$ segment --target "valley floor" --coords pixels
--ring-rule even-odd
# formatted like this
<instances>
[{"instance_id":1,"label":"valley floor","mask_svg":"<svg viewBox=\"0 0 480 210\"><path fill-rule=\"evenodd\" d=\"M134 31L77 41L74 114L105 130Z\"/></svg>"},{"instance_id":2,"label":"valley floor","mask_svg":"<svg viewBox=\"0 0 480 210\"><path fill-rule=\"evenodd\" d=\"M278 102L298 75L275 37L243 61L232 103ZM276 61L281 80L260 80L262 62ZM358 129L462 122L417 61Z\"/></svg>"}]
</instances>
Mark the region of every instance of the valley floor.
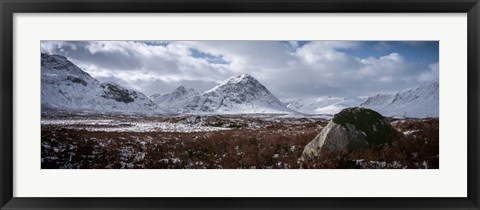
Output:
<instances>
[{"instance_id":1,"label":"valley floor","mask_svg":"<svg viewBox=\"0 0 480 210\"><path fill-rule=\"evenodd\" d=\"M363 150L340 156L336 155L316 160L302 161L300 157L306 144L312 140L329 121L319 118L294 118L286 116L257 115L231 116L159 116L153 117L94 115L68 115L64 116L42 116L41 135L41 169L88 168L142 168L157 169L176 168L181 169L202 168L227 169L248 168L252 169L297 168L439 168L438 118L392 120L392 125L399 131L405 136L395 140L390 144L382 147Z\"/></svg>"}]
</instances>

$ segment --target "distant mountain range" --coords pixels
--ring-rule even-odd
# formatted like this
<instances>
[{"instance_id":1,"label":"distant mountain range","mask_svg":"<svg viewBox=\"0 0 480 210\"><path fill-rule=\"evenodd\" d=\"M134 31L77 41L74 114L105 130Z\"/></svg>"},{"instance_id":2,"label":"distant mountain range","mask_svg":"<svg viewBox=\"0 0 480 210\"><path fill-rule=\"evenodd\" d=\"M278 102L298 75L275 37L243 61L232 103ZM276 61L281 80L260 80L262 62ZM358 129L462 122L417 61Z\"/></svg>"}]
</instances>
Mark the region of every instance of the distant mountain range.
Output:
<instances>
[{"instance_id":1,"label":"distant mountain range","mask_svg":"<svg viewBox=\"0 0 480 210\"><path fill-rule=\"evenodd\" d=\"M337 113L346 108L351 107L359 106L359 104L366 100L358 97L352 97L348 98L342 97L329 97L325 97L311 98L303 99L305 98L288 100L285 103L288 107L299 112L307 114L321 114L332 115Z\"/></svg>"},{"instance_id":2,"label":"distant mountain range","mask_svg":"<svg viewBox=\"0 0 480 210\"><path fill-rule=\"evenodd\" d=\"M50 55L42 53L41 57L42 85L41 90L42 112L70 111L102 113L151 114L248 114L260 113L265 114L323 114L332 115L345 108L359 106L373 109L386 116L421 117L438 117L439 109L439 87L438 82L425 83L415 87L388 94L382 93L366 98L353 97L349 98L335 97L325 97L302 99L295 99L282 102L271 93L268 89L252 76L245 74L232 77L211 89L204 92L198 92L193 89L180 86L171 93L163 94L154 94L149 97L140 92L128 89L114 83L102 83L95 79L64 57L57 55Z\"/></svg>"},{"instance_id":3,"label":"distant mountain range","mask_svg":"<svg viewBox=\"0 0 480 210\"><path fill-rule=\"evenodd\" d=\"M364 102L359 105L361 106L375 110L384 115L389 116L419 117L439 117L439 82L428 82L415 87L402 90L396 93L388 94L378 94L369 98Z\"/></svg>"}]
</instances>

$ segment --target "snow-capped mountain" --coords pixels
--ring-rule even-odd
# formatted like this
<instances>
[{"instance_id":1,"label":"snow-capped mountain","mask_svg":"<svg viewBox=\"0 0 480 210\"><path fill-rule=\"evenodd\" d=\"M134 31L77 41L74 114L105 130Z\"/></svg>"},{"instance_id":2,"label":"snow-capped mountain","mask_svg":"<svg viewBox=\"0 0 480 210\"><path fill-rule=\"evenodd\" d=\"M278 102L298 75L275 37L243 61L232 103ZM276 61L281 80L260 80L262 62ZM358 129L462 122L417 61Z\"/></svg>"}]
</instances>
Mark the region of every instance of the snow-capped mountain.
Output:
<instances>
[{"instance_id":1,"label":"snow-capped mountain","mask_svg":"<svg viewBox=\"0 0 480 210\"><path fill-rule=\"evenodd\" d=\"M395 99L395 94L381 93L367 98L367 100L360 104L361 106L370 108L371 109L378 110L383 108L393 102L394 97Z\"/></svg>"},{"instance_id":2,"label":"snow-capped mountain","mask_svg":"<svg viewBox=\"0 0 480 210\"><path fill-rule=\"evenodd\" d=\"M406 89L393 94L379 94L368 98L364 103L360 104L361 106L373 109L384 115L389 116L418 117L439 117L439 82L427 82L429 83L424 83L416 87Z\"/></svg>"},{"instance_id":3,"label":"snow-capped mountain","mask_svg":"<svg viewBox=\"0 0 480 210\"><path fill-rule=\"evenodd\" d=\"M264 86L258 81L250 75L244 74L229 78L215 87L203 93L196 95L185 100L171 105L169 109L181 113L198 113L231 114L242 114L265 113L286 114L295 112L289 109Z\"/></svg>"},{"instance_id":4,"label":"snow-capped mountain","mask_svg":"<svg viewBox=\"0 0 480 210\"><path fill-rule=\"evenodd\" d=\"M415 87L402 90L395 93L381 93L367 98L359 97L344 98L338 97L324 97L309 99L299 99L286 102L287 107L305 114L320 114L333 115L345 108L359 106L369 108L379 112L385 116L424 118L423 117L439 117L439 86L438 82L427 82Z\"/></svg>"},{"instance_id":5,"label":"snow-capped mountain","mask_svg":"<svg viewBox=\"0 0 480 210\"><path fill-rule=\"evenodd\" d=\"M304 98L286 100L285 104L289 108L293 110L297 111L301 113L312 114L331 114L331 112L336 112L342 109L347 107L351 103L352 99L348 98L327 96L329 97ZM353 104L354 107L359 104Z\"/></svg>"},{"instance_id":6,"label":"snow-capped mountain","mask_svg":"<svg viewBox=\"0 0 480 210\"><path fill-rule=\"evenodd\" d=\"M314 110L314 114L322 114L333 115L337 113L346 108L356 107L364 101L366 99L359 97L350 97L346 98L341 98L341 100L337 102L324 107L320 107Z\"/></svg>"},{"instance_id":7,"label":"snow-capped mountain","mask_svg":"<svg viewBox=\"0 0 480 210\"><path fill-rule=\"evenodd\" d=\"M170 106L175 103L177 103L184 100L199 94L194 89L190 88L186 88L182 85L174 90L172 93L162 94L154 94L149 97L152 101L161 107L166 107Z\"/></svg>"},{"instance_id":8,"label":"snow-capped mountain","mask_svg":"<svg viewBox=\"0 0 480 210\"><path fill-rule=\"evenodd\" d=\"M114 83L102 83L97 80L82 70L66 58L59 55L50 55L41 53L41 96L42 112L50 112L59 110L74 111L86 111L106 113L112 112L131 113L158 113L165 112L149 99L142 93L124 88Z\"/></svg>"},{"instance_id":9,"label":"snow-capped mountain","mask_svg":"<svg viewBox=\"0 0 480 210\"><path fill-rule=\"evenodd\" d=\"M246 74L232 77L213 88L200 94L193 90L181 86L168 94L155 94L148 98L143 93L128 89L111 82L102 83L89 75L63 56L41 53L41 94L42 112L50 112L58 110L73 111L88 111L96 113L122 113L133 114L138 113L143 114L166 113L215 114L251 114L258 113L281 114L322 114L333 115L345 108L359 106L373 109L386 116L413 117L439 117L439 82L430 82L394 93L382 93L367 98L353 97L349 98L335 97L323 97L308 99L301 99L289 100L283 103L255 78Z\"/></svg>"}]
</instances>

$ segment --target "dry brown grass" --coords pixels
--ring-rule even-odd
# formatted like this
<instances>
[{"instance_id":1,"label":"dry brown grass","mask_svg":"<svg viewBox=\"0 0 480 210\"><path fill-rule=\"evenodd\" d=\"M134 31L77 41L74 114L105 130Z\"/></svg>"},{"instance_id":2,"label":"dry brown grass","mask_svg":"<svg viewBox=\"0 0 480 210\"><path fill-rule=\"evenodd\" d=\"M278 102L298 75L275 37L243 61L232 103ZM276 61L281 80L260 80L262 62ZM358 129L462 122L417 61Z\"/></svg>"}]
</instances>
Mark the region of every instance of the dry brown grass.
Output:
<instances>
[{"instance_id":1,"label":"dry brown grass","mask_svg":"<svg viewBox=\"0 0 480 210\"><path fill-rule=\"evenodd\" d=\"M304 162L299 161L305 145L313 139L328 122L324 120L296 120L294 124L286 121L265 121L257 119L243 119L231 118L228 126L234 126L233 130L209 132L183 133L177 132L94 132L84 130L68 129L61 126L42 126L42 168L158 168L162 169L171 168L201 168L216 169L255 168L260 169L269 168L304 168L358 168L357 160L363 159L365 163L369 161L382 161L389 163L396 161L401 163L401 167L414 168L422 168L422 164L425 160L429 168L438 168L438 119L416 120L408 120L395 124L395 128L402 132L409 130L419 130L419 131L394 140L391 144L376 148L353 152L347 155L329 154L326 158L319 160L308 160ZM216 124L223 121L218 118L207 119L206 123ZM245 125L253 123L259 124L261 128L249 128ZM171 120L180 121L185 119L175 118Z\"/></svg>"},{"instance_id":2,"label":"dry brown grass","mask_svg":"<svg viewBox=\"0 0 480 210\"><path fill-rule=\"evenodd\" d=\"M327 123L323 120L298 120L293 124L271 120L265 121L257 119L235 119L230 120L228 126L235 129L224 131L188 133L174 132L92 132L84 130L66 129L61 126L42 126L42 168L231 168L299 168L298 159L301 155L304 146L320 131L320 127ZM204 124L211 125L217 125L221 122L226 121L215 116L208 119ZM259 124L261 128L249 128L245 125L254 122ZM184 119L175 118L176 123Z\"/></svg>"}]
</instances>

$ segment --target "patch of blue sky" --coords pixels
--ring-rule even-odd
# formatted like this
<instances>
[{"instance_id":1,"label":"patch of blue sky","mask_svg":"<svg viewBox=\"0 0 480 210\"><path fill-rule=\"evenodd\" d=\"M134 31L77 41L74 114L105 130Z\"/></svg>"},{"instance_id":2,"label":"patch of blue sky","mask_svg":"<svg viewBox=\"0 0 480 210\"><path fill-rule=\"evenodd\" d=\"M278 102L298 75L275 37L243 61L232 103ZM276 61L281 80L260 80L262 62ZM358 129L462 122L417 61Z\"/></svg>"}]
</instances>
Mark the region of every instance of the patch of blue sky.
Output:
<instances>
[{"instance_id":1,"label":"patch of blue sky","mask_svg":"<svg viewBox=\"0 0 480 210\"><path fill-rule=\"evenodd\" d=\"M337 49L338 51L343 52L351 56L357 57L362 59L370 57L379 58L393 53L397 53L404 57L407 60L412 63L427 65L439 62L439 41L355 41L359 43L358 47L342 49ZM280 41L287 51L293 52L297 49L302 47L311 41Z\"/></svg>"},{"instance_id":2,"label":"patch of blue sky","mask_svg":"<svg viewBox=\"0 0 480 210\"><path fill-rule=\"evenodd\" d=\"M309 41L297 41L291 40L293 41L280 41L280 42L289 52L293 52L298 48L300 48L309 43L311 42Z\"/></svg>"},{"instance_id":3,"label":"patch of blue sky","mask_svg":"<svg viewBox=\"0 0 480 210\"><path fill-rule=\"evenodd\" d=\"M226 60L223 56L216 56L209 53L206 53L193 48L190 49L191 53L191 56L195 58L205 59L206 60L210 63L217 64L229 64L230 62Z\"/></svg>"},{"instance_id":4,"label":"patch of blue sky","mask_svg":"<svg viewBox=\"0 0 480 210\"><path fill-rule=\"evenodd\" d=\"M378 58L387 55L391 53L397 53L404 57L407 60L412 63L422 64L426 65L439 62L439 41L360 41L360 47L356 48L342 49L338 50L355 57L364 58L373 57Z\"/></svg>"},{"instance_id":5,"label":"patch of blue sky","mask_svg":"<svg viewBox=\"0 0 480 210\"><path fill-rule=\"evenodd\" d=\"M143 43L149 46L168 46L170 44L169 41L140 41Z\"/></svg>"}]
</instances>

